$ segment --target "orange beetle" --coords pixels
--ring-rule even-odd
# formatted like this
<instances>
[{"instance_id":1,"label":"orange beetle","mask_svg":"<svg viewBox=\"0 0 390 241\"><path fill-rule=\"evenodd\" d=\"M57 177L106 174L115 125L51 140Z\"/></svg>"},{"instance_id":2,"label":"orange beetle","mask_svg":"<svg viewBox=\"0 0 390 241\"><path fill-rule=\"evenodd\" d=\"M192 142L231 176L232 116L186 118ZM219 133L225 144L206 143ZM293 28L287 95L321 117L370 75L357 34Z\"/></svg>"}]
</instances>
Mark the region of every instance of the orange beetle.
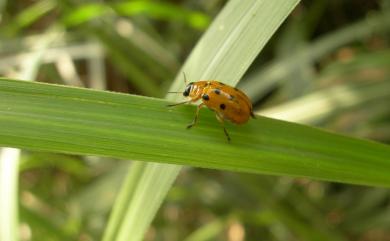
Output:
<instances>
[{"instance_id":1,"label":"orange beetle","mask_svg":"<svg viewBox=\"0 0 390 241\"><path fill-rule=\"evenodd\" d=\"M216 113L216 117L223 127L223 129L228 141L230 141L230 138L224 124L224 120L228 120L236 124L243 124L247 122L250 117L255 118L250 100L243 92L236 88L217 81L199 81L197 82L191 82L186 85L184 92L181 93L190 100L170 105L167 106L174 106L194 102L200 100L203 102L198 105L194 119L187 127L188 129L194 126L197 122L199 114L199 110L205 105ZM185 82L187 82L186 78L184 74ZM178 92L170 92L174 94Z\"/></svg>"}]
</instances>

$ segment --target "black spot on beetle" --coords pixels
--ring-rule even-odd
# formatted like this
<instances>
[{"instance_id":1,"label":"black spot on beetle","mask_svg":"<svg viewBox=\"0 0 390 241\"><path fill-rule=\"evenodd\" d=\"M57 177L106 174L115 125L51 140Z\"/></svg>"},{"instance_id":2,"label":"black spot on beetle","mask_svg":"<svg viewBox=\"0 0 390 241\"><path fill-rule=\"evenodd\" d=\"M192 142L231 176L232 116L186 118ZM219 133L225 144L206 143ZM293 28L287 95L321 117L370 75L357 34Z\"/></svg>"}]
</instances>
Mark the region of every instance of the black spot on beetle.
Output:
<instances>
[{"instance_id":1,"label":"black spot on beetle","mask_svg":"<svg viewBox=\"0 0 390 241\"><path fill-rule=\"evenodd\" d=\"M229 96L229 100L233 100L235 97L236 96L230 95Z\"/></svg>"},{"instance_id":2,"label":"black spot on beetle","mask_svg":"<svg viewBox=\"0 0 390 241\"><path fill-rule=\"evenodd\" d=\"M208 99L209 101L209 96L207 94L203 94L202 97L202 99L207 101Z\"/></svg>"},{"instance_id":3,"label":"black spot on beetle","mask_svg":"<svg viewBox=\"0 0 390 241\"><path fill-rule=\"evenodd\" d=\"M224 110L226 107L226 105L222 103L223 104L220 104L219 108L220 106L220 109Z\"/></svg>"},{"instance_id":4,"label":"black spot on beetle","mask_svg":"<svg viewBox=\"0 0 390 241\"><path fill-rule=\"evenodd\" d=\"M219 95L221 93L220 89L215 89L213 90L215 94Z\"/></svg>"}]
</instances>

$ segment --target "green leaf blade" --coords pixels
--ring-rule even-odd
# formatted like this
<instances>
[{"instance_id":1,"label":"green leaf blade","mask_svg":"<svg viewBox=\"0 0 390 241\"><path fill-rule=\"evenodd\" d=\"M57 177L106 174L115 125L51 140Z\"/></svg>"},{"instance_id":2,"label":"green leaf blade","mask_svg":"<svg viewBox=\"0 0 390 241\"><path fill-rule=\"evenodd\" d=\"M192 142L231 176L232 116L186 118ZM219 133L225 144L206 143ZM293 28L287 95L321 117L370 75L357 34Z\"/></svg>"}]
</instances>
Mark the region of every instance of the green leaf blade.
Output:
<instances>
[{"instance_id":1,"label":"green leaf blade","mask_svg":"<svg viewBox=\"0 0 390 241\"><path fill-rule=\"evenodd\" d=\"M134 160L167 163L234 171L315 178L325 180L368 185L390 186L390 147L379 143L344 136L297 124L260 117L242 126L226 125L233 141L229 144L224 137L222 129L211 111L202 108L199 125L190 130L185 130L186 124L192 119L194 107L190 106L167 108L164 100L144 97L58 86L9 80L2 79L0 83L0 145L47 151L109 156Z\"/></svg>"}]
</instances>

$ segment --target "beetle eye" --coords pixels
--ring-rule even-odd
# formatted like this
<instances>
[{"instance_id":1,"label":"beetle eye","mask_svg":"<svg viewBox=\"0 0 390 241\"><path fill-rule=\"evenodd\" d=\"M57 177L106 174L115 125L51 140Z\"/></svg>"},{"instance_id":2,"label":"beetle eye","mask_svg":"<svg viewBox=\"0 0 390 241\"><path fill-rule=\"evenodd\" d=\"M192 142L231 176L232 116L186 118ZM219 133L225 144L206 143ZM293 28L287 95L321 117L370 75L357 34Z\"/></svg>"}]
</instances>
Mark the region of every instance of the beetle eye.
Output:
<instances>
[{"instance_id":1,"label":"beetle eye","mask_svg":"<svg viewBox=\"0 0 390 241\"><path fill-rule=\"evenodd\" d=\"M191 83L187 85L183 93L183 96L187 97L191 91L192 85L192 83Z\"/></svg>"}]
</instances>

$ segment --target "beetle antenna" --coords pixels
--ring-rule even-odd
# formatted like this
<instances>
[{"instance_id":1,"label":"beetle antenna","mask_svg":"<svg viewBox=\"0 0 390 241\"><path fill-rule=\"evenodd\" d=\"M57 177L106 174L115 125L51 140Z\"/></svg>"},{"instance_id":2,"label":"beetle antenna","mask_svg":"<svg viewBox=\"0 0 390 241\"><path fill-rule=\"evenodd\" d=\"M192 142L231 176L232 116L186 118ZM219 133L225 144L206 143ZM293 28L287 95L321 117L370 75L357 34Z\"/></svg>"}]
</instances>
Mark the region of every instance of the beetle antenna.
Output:
<instances>
[{"instance_id":1,"label":"beetle antenna","mask_svg":"<svg viewBox=\"0 0 390 241\"><path fill-rule=\"evenodd\" d=\"M188 83L188 81L185 73L183 70L184 80L185 85L189 84Z\"/></svg>"}]
</instances>

